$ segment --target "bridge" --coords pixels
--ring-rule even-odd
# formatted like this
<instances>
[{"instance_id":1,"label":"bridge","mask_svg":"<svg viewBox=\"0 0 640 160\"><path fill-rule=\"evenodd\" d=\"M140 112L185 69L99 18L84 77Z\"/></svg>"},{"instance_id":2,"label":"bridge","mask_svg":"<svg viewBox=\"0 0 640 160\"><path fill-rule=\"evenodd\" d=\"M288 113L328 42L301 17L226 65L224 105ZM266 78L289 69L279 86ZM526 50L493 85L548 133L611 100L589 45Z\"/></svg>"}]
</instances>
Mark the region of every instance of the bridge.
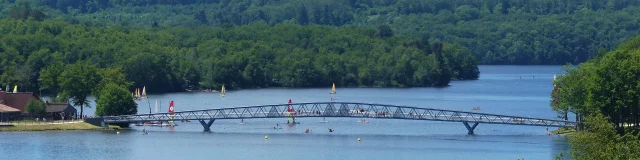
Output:
<instances>
[{"instance_id":1,"label":"bridge","mask_svg":"<svg viewBox=\"0 0 640 160\"><path fill-rule=\"evenodd\" d=\"M197 120L204 127L204 131L210 131L210 127L216 119L242 119L265 118L289 118L293 117L297 118L310 117L339 117L362 118L389 119L418 120L456 122L462 122L467 129L469 134L474 134L474 130L480 123L493 124L521 125L534 126L561 127L576 127L576 122L570 121L503 115L472 112L407 106L361 103L339 102L320 102L316 103L299 103L240 107L184 111L169 113L145 114L118 116L105 116L103 120L105 124L122 124L139 123L157 121L168 121Z\"/></svg>"}]
</instances>

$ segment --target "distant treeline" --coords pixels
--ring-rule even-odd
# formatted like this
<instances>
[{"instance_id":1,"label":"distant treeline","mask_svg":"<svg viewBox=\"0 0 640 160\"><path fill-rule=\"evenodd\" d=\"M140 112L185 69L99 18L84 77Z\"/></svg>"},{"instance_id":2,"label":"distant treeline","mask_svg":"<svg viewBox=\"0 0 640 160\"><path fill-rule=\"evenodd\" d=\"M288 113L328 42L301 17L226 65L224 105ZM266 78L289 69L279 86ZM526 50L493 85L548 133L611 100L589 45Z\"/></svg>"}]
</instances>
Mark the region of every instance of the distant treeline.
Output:
<instances>
[{"instance_id":1,"label":"distant treeline","mask_svg":"<svg viewBox=\"0 0 640 160\"><path fill-rule=\"evenodd\" d=\"M69 65L78 63L89 64L99 68L118 68L126 73L126 79L134 83L132 87L140 88L145 85L149 92L166 92L205 88L219 89L222 85L231 88L290 87L330 87L333 82L340 86L395 87L446 86L453 79L477 79L479 74L477 62L468 49L462 46L438 42L430 42L429 37L419 38L411 38L395 35L388 26L358 28L354 27L336 27L312 25L283 24L272 26L260 23L238 27L226 28L201 26L188 28L178 27L144 29L128 27L92 27L53 20L36 21L32 19L26 20L1 19L0 27L0 85L19 85L21 90L27 89L31 91L39 89L43 80L54 85L58 83L46 79L61 73ZM41 75L48 75L44 79Z\"/></svg>"},{"instance_id":2,"label":"distant treeline","mask_svg":"<svg viewBox=\"0 0 640 160\"><path fill-rule=\"evenodd\" d=\"M35 10L35 20L45 17L63 20L71 23L95 26L105 26L118 25L140 27L161 27L180 26L184 27L215 26L229 27L247 25L257 23L265 23L272 26L285 23L292 23L302 25L316 25L373 27L387 25L398 34L413 37L429 37L433 40L461 44L470 49L481 64L560 64L584 62L597 54L613 48L633 35L637 35L640 27L640 0L579 0L567 1L545 0L329 0L315 1L293 0L16 0L0 0L0 12L13 14L0 14L24 18L24 7L18 5L28 1Z\"/></svg>"}]
</instances>

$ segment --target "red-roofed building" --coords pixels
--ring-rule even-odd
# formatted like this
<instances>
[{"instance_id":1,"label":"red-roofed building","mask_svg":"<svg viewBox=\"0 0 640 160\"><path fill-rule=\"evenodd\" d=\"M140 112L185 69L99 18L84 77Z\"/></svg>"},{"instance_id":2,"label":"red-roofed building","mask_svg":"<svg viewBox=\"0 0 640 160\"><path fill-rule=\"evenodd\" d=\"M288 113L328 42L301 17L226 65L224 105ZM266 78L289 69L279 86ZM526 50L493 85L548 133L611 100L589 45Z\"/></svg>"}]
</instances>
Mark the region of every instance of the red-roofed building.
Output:
<instances>
[{"instance_id":1,"label":"red-roofed building","mask_svg":"<svg viewBox=\"0 0 640 160\"><path fill-rule=\"evenodd\" d=\"M33 99L41 101L39 97L30 92L12 93L4 92L0 91L0 104L6 105L6 106L17 109L21 111L21 113L25 113L26 111L26 107L30 99Z\"/></svg>"}]
</instances>

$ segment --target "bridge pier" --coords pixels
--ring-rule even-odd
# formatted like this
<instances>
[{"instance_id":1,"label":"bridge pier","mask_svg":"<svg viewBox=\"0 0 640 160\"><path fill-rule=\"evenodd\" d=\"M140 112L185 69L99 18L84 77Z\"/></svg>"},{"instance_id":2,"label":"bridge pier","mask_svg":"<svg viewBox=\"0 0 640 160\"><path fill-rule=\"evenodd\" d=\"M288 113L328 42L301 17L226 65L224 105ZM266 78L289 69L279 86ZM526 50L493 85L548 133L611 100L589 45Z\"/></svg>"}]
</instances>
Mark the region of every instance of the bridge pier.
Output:
<instances>
[{"instance_id":1,"label":"bridge pier","mask_svg":"<svg viewBox=\"0 0 640 160\"><path fill-rule=\"evenodd\" d=\"M206 132L210 131L210 127L213 123L215 120L216 119L212 119L210 120L208 121L210 122L205 122L205 120L199 120L200 124L204 127L204 131Z\"/></svg>"},{"instance_id":2,"label":"bridge pier","mask_svg":"<svg viewBox=\"0 0 640 160\"><path fill-rule=\"evenodd\" d=\"M468 134L471 135L472 135L474 134L474 130L477 126L479 123L475 122L477 123L475 123L471 126L467 123L469 122L463 122L463 123L468 130Z\"/></svg>"}]
</instances>

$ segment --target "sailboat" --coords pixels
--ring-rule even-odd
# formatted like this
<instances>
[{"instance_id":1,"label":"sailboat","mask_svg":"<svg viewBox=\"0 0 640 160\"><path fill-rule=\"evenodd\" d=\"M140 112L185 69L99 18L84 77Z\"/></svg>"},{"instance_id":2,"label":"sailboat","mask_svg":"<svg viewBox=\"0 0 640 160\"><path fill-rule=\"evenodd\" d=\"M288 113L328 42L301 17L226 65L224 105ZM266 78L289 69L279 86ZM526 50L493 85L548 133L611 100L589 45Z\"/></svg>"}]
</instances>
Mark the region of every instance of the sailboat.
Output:
<instances>
[{"instance_id":1,"label":"sailboat","mask_svg":"<svg viewBox=\"0 0 640 160\"><path fill-rule=\"evenodd\" d=\"M333 83L332 88L330 94L336 94L336 87L335 83Z\"/></svg>"},{"instance_id":2,"label":"sailboat","mask_svg":"<svg viewBox=\"0 0 640 160\"><path fill-rule=\"evenodd\" d=\"M141 99L140 92L139 88L136 88L136 99L139 100Z\"/></svg>"},{"instance_id":3,"label":"sailboat","mask_svg":"<svg viewBox=\"0 0 640 160\"><path fill-rule=\"evenodd\" d=\"M14 87L13 93L18 93L17 86L16 84Z\"/></svg>"},{"instance_id":4,"label":"sailboat","mask_svg":"<svg viewBox=\"0 0 640 160\"><path fill-rule=\"evenodd\" d=\"M167 124L162 124L162 126L176 126L178 125L174 123L173 118L175 117L174 110L174 102L172 101L170 101L170 105L168 111L170 114L169 116L171 120L169 120Z\"/></svg>"},{"instance_id":5,"label":"sailboat","mask_svg":"<svg viewBox=\"0 0 640 160\"><path fill-rule=\"evenodd\" d=\"M155 113L158 113L158 99L156 99L155 104Z\"/></svg>"},{"instance_id":6,"label":"sailboat","mask_svg":"<svg viewBox=\"0 0 640 160\"><path fill-rule=\"evenodd\" d=\"M142 94L141 98L146 99L147 97L146 91L146 87L147 86L143 87Z\"/></svg>"},{"instance_id":7,"label":"sailboat","mask_svg":"<svg viewBox=\"0 0 640 160\"><path fill-rule=\"evenodd\" d=\"M318 123L328 123L328 121L326 121L326 116L325 118L324 116L322 121L318 121Z\"/></svg>"},{"instance_id":8,"label":"sailboat","mask_svg":"<svg viewBox=\"0 0 640 160\"><path fill-rule=\"evenodd\" d=\"M220 92L219 96L223 96L222 97L226 96L226 90L224 85L223 85Z\"/></svg>"},{"instance_id":9,"label":"sailboat","mask_svg":"<svg viewBox=\"0 0 640 160\"><path fill-rule=\"evenodd\" d=\"M149 122L145 122L144 125L147 126L159 126L163 125L162 122L163 121L153 121ZM158 109L158 99L156 99L155 106L155 113L157 114L159 110Z\"/></svg>"},{"instance_id":10,"label":"sailboat","mask_svg":"<svg viewBox=\"0 0 640 160\"><path fill-rule=\"evenodd\" d=\"M294 109L293 108L291 104L292 104L292 100L290 98L288 102L289 105L287 107L287 113L289 117L287 121L287 124L301 124L298 122L296 122L295 114L296 114Z\"/></svg>"}]
</instances>

